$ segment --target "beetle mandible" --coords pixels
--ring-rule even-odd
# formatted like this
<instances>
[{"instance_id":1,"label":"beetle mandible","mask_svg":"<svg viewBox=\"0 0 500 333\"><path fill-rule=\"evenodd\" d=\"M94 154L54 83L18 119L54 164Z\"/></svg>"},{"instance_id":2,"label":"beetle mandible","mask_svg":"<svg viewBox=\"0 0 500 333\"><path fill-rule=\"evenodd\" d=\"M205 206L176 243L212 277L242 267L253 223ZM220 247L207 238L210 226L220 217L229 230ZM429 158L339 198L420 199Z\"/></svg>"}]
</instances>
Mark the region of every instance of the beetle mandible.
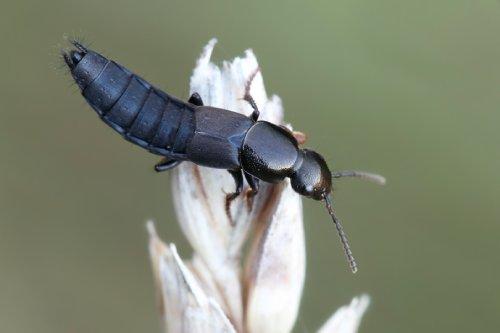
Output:
<instances>
[{"instance_id":1,"label":"beetle mandible","mask_svg":"<svg viewBox=\"0 0 500 333\"><path fill-rule=\"evenodd\" d=\"M157 172L172 169L185 160L203 166L228 170L236 182L236 192L226 195L226 208L243 190L243 176L251 188L250 195L255 195L259 189L259 181L277 183L289 177L293 189L301 195L324 202L339 234L347 260L353 273L357 271L357 266L341 224L332 206L332 178L357 177L384 184L384 178L378 175L359 171L341 171L332 173L321 155L315 151L301 148L290 130L259 119L259 109L249 93L250 78L244 97L254 110L250 117L227 110L204 105L200 96L195 92L186 103L162 91L122 66L93 51L76 41L71 41L74 47L69 51L62 51L63 58L86 101L97 113L103 121L129 141L164 158L154 167Z\"/></svg>"}]
</instances>

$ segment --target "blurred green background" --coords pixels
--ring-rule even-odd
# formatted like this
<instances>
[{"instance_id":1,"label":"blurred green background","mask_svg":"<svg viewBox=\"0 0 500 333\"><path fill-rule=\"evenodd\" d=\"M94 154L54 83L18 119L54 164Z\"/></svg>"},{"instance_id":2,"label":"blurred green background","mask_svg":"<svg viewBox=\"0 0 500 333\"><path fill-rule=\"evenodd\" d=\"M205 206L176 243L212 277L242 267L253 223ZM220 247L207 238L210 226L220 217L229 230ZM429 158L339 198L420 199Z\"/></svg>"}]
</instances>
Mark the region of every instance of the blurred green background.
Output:
<instances>
[{"instance_id":1,"label":"blurred green background","mask_svg":"<svg viewBox=\"0 0 500 333\"><path fill-rule=\"evenodd\" d=\"M332 226L321 204L305 200L308 272L297 332L313 332L334 309L349 302L351 297L366 291L374 299L360 332L495 332L500 325L500 270L497 257L500 247L499 114L500 96L500 2L480 0L408 1L393 0L277 1L173 1L169 0L121 1L5 1L0 4L0 154L0 332L157 332L159 324L148 257L144 222L151 217L158 222L163 238L176 242L186 256L190 250L177 225L172 207L168 175L156 175L151 168L158 158L130 145L106 127L84 102L57 60L64 33L85 37L96 48L178 97L187 98L189 77L197 56L210 37L219 38L214 60L230 59L251 46L260 60L268 91L283 98L287 120L310 136L308 144L324 154L333 167L376 170L389 178L386 188L345 180L337 187L337 210L343 219L362 270L355 276L349 273Z\"/></svg>"}]
</instances>

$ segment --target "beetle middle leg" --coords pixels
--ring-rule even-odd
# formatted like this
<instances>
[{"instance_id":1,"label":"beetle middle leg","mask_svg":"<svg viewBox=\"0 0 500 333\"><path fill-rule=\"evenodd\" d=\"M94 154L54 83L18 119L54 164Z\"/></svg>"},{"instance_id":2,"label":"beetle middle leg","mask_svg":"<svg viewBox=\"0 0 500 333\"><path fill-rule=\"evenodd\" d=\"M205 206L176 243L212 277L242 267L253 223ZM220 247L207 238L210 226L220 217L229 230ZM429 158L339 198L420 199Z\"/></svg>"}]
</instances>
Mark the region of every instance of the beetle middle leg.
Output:
<instances>
[{"instance_id":1,"label":"beetle middle leg","mask_svg":"<svg viewBox=\"0 0 500 333\"><path fill-rule=\"evenodd\" d=\"M261 112L258 109L257 105L253 98L250 94L251 85L253 80L257 74L260 70L260 67L257 67L250 77L246 83L245 87L245 91L243 99L249 103L253 109L252 115L251 116L252 120L257 121Z\"/></svg>"},{"instance_id":2,"label":"beetle middle leg","mask_svg":"<svg viewBox=\"0 0 500 333\"><path fill-rule=\"evenodd\" d=\"M228 193L226 196L226 200L225 205L226 213L230 221L231 225L234 225L234 221L232 219L230 212L230 208L231 202L239 196L242 191L243 187L243 177L241 169L236 169L238 170L228 170L228 171L233 177L235 181L236 187L236 189L234 193Z\"/></svg>"}]
</instances>

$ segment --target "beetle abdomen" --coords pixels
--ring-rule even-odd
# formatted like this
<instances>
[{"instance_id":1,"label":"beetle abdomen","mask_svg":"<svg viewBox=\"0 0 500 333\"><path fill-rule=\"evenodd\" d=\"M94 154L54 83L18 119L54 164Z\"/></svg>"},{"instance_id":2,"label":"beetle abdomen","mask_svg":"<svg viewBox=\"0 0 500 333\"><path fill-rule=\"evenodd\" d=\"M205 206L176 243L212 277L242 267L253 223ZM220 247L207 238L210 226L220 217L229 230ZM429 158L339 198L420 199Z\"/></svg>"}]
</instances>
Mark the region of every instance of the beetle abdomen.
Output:
<instances>
[{"instance_id":1,"label":"beetle abdomen","mask_svg":"<svg viewBox=\"0 0 500 333\"><path fill-rule=\"evenodd\" d=\"M86 49L81 59L72 69L72 75L79 86L85 99L106 123L126 139L156 154L168 156L185 154L186 145L193 133L194 129L193 108L189 105L161 91L127 69L95 52Z\"/></svg>"}]
</instances>

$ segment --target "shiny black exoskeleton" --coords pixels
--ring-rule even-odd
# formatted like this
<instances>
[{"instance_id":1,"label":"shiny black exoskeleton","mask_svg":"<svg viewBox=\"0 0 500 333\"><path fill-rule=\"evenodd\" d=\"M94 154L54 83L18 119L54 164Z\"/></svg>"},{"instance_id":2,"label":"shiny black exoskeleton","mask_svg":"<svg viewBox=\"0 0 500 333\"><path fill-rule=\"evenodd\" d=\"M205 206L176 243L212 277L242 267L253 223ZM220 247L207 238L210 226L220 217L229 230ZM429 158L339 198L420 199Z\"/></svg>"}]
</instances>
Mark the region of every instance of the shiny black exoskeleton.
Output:
<instances>
[{"instance_id":1,"label":"shiny black exoskeleton","mask_svg":"<svg viewBox=\"0 0 500 333\"><path fill-rule=\"evenodd\" d=\"M163 160L154 167L158 171L172 169L183 161L190 161L203 166L228 170L236 181L236 191L227 196L227 210L230 202L242 192L244 176L251 189L251 194L257 193L259 186L259 180L274 183L290 178L293 189L300 194L318 200L324 200L336 224L352 269L356 271L356 266L345 237L330 205L329 196L332 189L332 175L323 157L314 151L299 148L298 143L290 130L268 122L258 120L259 114L258 108L247 91L244 98L253 106L254 113L249 117L227 110L205 106L197 93L193 94L186 103L158 89L127 69L78 43L73 41L74 49L68 52L63 52L63 57L84 97L104 122L128 140L155 154L164 156ZM333 177L340 177L348 174L337 173ZM364 174L352 173L352 177Z\"/></svg>"},{"instance_id":2,"label":"shiny black exoskeleton","mask_svg":"<svg viewBox=\"0 0 500 333\"><path fill-rule=\"evenodd\" d=\"M255 194L258 190L258 180L275 183L289 177L296 192L320 201L331 192L331 174L323 158L315 152L299 148L297 141L288 129L258 119L258 110L256 106L251 118L231 111L203 105L199 94L193 94L187 103L180 100L158 89L122 66L75 42L75 49L63 56L84 97L97 113L103 121L128 140L154 153L166 157L163 161L155 167L157 171L168 170L187 160L203 166L228 170L236 180L237 190L229 199L236 197L242 190L244 175Z\"/></svg>"}]
</instances>

